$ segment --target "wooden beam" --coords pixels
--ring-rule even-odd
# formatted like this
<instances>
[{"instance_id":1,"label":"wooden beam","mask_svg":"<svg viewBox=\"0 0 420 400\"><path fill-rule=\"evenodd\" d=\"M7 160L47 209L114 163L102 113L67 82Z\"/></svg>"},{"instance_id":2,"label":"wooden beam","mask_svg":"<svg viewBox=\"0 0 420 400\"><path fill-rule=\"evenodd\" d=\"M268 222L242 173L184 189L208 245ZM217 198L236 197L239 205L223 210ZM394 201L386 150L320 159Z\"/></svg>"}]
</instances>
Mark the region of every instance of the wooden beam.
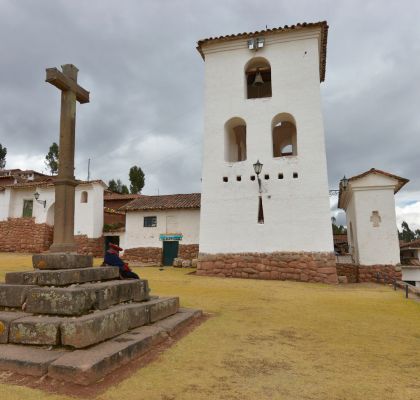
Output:
<instances>
[{"instance_id":1,"label":"wooden beam","mask_svg":"<svg viewBox=\"0 0 420 400\"><path fill-rule=\"evenodd\" d=\"M56 68L46 68L46 82L51 84L64 91L69 90L73 91L76 95L77 101L82 104L89 102L89 92L83 88L74 81L65 75Z\"/></svg>"}]
</instances>

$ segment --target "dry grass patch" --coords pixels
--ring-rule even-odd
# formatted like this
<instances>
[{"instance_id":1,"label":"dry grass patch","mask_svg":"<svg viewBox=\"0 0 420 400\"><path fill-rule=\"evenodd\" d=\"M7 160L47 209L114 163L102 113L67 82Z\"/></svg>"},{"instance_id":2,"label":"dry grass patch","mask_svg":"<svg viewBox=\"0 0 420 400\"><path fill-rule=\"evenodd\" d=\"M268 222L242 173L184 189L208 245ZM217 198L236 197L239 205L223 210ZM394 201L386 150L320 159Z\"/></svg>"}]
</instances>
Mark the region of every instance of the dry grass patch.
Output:
<instances>
[{"instance_id":1,"label":"dry grass patch","mask_svg":"<svg viewBox=\"0 0 420 400\"><path fill-rule=\"evenodd\" d=\"M135 268L136 272L149 281L154 295L180 295L182 306L201 308L214 316L165 352L155 361L127 377L121 376L121 383L98 396L100 400L116 399L180 400L229 399L251 400L258 399L420 399L420 303L404 300L402 292L394 292L387 286L365 285L333 286L291 282L226 279L189 275L190 270L181 269ZM15 399L27 398L64 399L68 397L50 395L31 389L8 385L0 385L0 398ZM23 270L30 267L30 257L0 254L0 280L6 270Z\"/></svg>"}]
</instances>

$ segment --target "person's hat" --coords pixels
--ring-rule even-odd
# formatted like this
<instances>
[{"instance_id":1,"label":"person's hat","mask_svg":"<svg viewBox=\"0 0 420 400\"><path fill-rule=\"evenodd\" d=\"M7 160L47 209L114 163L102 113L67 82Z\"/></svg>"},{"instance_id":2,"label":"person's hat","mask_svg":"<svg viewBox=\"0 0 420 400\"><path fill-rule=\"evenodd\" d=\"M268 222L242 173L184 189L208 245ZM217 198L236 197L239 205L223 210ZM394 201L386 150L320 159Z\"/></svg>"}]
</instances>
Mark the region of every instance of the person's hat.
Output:
<instances>
[{"instance_id":1,"label":"person's hat","mask_svg":"<svg viewBox=\"0 0 420 400\"><path fill-rule=\"evenodd\" d=\"M109 243L109 247L117 251L122 251L123 249L117 245L112 243Z\"/></svg>"}]
</instances>

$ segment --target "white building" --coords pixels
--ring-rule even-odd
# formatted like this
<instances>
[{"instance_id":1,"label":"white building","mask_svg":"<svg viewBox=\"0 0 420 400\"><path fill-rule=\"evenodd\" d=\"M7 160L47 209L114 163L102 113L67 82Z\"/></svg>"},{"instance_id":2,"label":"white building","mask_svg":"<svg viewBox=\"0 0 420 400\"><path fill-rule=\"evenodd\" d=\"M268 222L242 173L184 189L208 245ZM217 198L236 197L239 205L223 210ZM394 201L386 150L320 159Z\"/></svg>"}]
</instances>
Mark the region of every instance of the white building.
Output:
<instances>
[{"instance_id":1,"label":"white building","mask_svg":"<svg viewBox=\"0 0 420 400\"><path fill-rule=\"evenodd\" d=\"M293 279L331 281L338 279L332 271L334 263L328 192L326 156L320 93L320 85L325 75L327 35L328 27L326 22L321 22L200 40L197 47L205 62L205 121L202 184L202 206L200 228L200 254L199 273L231 276L268 277L272 279ZM263 164L260 189L253 165L258 159ZM290 273L290 256L300 267ZM242 257L243 253L259 254L258 260ZM267 264L258 269L251 263ZM309 263L313 271L308 273Z\"/></svg>"},{"instance_id":2,"label":"white building","mask_svg":"<svg viewBox=\"0 0 420 400\"><path fill-rule=\"evenodd\" d=\"M400 263L400 251L396 219L394 194L398 192L409 180L377 169L372 169L349 179L346 189L341 184L338 207L344 209L346 213L349 250L356 264L367 266L372 265L396 265Z\"/></svg>"},{"instance_id":3,"label":"white building","mask_svg":"<svg viewBox=\"0 0 420 400\"><path fill-rule=\"evenodd\" d=\"M29 179L24 182L3 184L0 187L0 222L1 226L0 239L0 250L25 251L40 252L48 249L54 220L55 193L52 178L40 180ZM75 195L75 224L74 233L76 237L76 242L87 251L89 248L96 247L95 253L103 252L102 236L103 224L103 195L106 185L101 181L81 182L76 186ZM37 231L37 236L43 235L42 244L38 237L23 239L28 235L28 231L33 232ZM21 243L16 249L8 242ZM33 247L31 242L38 242L39 246ZM38 193L38 200L33 194ZM28 248L23 244L28 243ZM98 243L94 242L98 238Z\"/></svg>"},{"instance_id":4,"label":"white building","mask_svg":"<svg viewBox=\"0 0 420 400\"><path fill-rule=\"evenodd\" d=\"M124 259L148 263L172 265L174 258L178 257L190 260L198 257L198 252L200 217L200 193L182 194L151 196L140 196L120 209L126 211L126 220L125 233L118 234L119 245L124 248Z\"/></svg>"},{"instance_id":5,"label":"white building","mask_svg":"<svg viewBox=\"0 0 420 400\"><path fill-rule=\"evenodd\" d=\"M407 243L405 243L400 246L400 251L402 264L402 280L413 284L418 287L420 287L420 239Z\"/></svg>"}]
</instances>

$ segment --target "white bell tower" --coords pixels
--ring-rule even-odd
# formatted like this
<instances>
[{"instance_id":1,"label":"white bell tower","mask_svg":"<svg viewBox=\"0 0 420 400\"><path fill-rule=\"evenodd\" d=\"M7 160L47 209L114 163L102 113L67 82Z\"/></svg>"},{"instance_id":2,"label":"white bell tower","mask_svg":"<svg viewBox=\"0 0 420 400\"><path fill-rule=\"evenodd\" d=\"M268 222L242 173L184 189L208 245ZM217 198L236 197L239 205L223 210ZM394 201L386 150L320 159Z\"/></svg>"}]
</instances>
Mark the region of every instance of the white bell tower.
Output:
<instances>
[{"instance_id":1,"label":"white bell tower","mask_svg":"<svg viewBox=\"0 0 420 400\"><path fill-rule=\"evenodd\" d=\"M328 26L326 22L320 22L266 30L259 32L218 37L199 41L197 47L205 62L205 123L202 180L199 274L334 282L336 278L329 204L325 145L320 93L320 82L324 80ZM259 164L263 165L257 176Z\"/></svg>"}]
</instances>

